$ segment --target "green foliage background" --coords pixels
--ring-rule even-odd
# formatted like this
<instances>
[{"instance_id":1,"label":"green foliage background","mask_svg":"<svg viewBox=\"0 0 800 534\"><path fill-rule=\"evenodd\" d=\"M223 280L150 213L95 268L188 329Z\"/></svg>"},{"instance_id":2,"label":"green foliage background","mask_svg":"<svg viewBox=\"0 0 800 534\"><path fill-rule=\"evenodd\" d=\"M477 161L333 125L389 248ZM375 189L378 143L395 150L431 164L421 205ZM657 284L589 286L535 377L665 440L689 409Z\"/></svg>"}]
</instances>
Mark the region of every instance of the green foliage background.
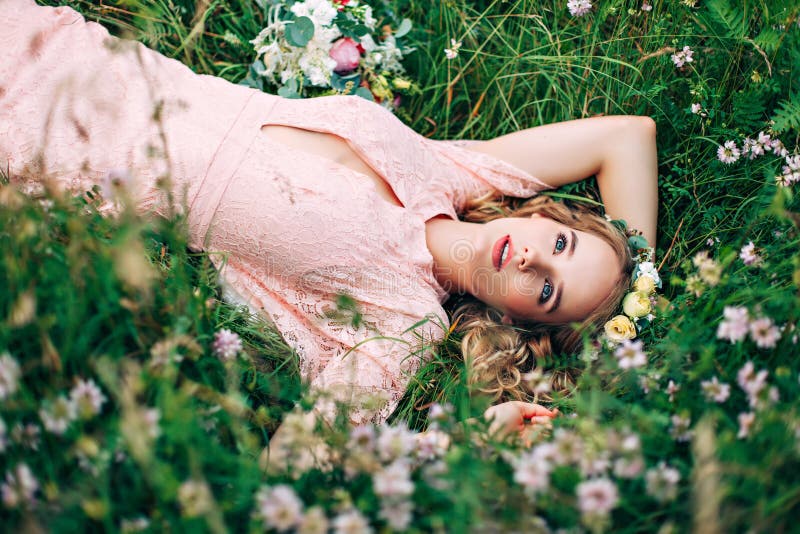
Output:
<instances>
[{"instance_id":1,"label":"green foliage background","mask_svg":"<svg viewBox=\"0 0 800 534\"><path fill-rule=\"evenodd\" d=\"M475 446L470 425L453 427L453 446L445 459L455 491L438 491L416 475L414 531L527 530L535 512L553 527L611 529L618 531L698 530L792 532L800 509L800 430L796 333L800 272L797 201L794 189L775 186L783 160L771 154L725 166L715 158L718 145L770 130L794 153L800 140L800 7L792 0L678 2L654 0L648 13L636 1L599 1L587 17L571 18L563 1L442 1L398 0L373 3L390 24L406 16L415 22L410 36L417 50L406 62L423 93L405 100L398 114L416 131L435 138L487 138L531 126L602 114L651 115L658 125L661 206L657 249L670 306L644 335L650 363L641 370L622 372L607 351L551 361L550 365L584 368L576 394L555 400L562 412L578 414L556 422L591 441L608 429L628 428L639 434L647 467L664 460L682 473L677 499L664 505L647 496L643 477L618 481L621 500L607 525L582 524L574 493L580 475L569 468L553 476L551 491L532 501L514 481L501 453L508 445ZM54 531L119 530L124 518L147 516L153 530L262 530L252 515L254 491L263 483L291 482L306 504L320 503L329 514L353 504L384 530L368 480L315 470L295 480L263 474L256 459L282 416L300 397L301 387L292 353L270 327L220 301L209 258L187 252L184 220L141 221L130 212L115 220L100 217L93 202L57 198L49 210L3 187L0 202L0 346L22 363L21 391L0 403L0 414L10 434L15 424L37 424L40 405L69 390L77 377L94 377L110 400L100 416L74 425L62 438L44 432L36 451L11 438L0 458L0 473L26 461L42 485L36 508L0 510L0 521L17 529L41 527ZM255 54L248 43L264 25L264 5L252 0L180 1L130 0L100 4L80 1L66 3L122 36L137 39L201 72L241 82ZM425 428L425 408L433 400L453 402L458 420L480 413L485 403L467 393L455 335L418 374L394 420ZM750 339L732 344L716 337L724 307L737 305L786 326L776 348L760 348ZM735 376L747 360L769 371L769 383L778 388L779 400L759 410L750 438L737 439L737 414L751 410ZM690 258L705 249L723 266L721 282L698 295L685 290L685 280L695 271ZM227 327L243 335L248 357L226 365L210 355L213 332ZM206 480L214 495L213 505L195 517L179 504L178 486L189 478ZM120 252L133 246L148 251L145 283L120 277ZM136 447L136 413L143 406L159 407L161 436ZM699 383L714 376L731 385L731 397L720 405L705 399ZM672 415L690 417L695 433L694 445L671 438ZM155 344L168 341L175 362L160 369L147 366ZM765 260L758 266L744 266L737 251L752 240ZM669 56L687 44L695 51L695 61L677 70ZM553 195L598 197L587 181ZM463 43L458 58L447 61L443 52L453 38ZM34 317L18 321L21 307L33 297ZM665 389L669 379L681 386L671 401ZM708 116L691 114L690 104L700 102Z\"/></svg>"}]
</instances>

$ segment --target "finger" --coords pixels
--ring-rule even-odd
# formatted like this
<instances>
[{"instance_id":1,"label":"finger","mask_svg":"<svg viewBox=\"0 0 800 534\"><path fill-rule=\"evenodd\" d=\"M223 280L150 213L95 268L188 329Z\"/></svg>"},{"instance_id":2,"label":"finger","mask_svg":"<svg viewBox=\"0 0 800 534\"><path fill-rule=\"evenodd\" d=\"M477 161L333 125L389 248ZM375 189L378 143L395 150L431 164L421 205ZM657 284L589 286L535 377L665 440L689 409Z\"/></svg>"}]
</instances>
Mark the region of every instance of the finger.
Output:
<instances>
[{"instance_id":1,"label":"finger","mask_svg":"<svg viewBox=\"0 0 800 534\"><path fill-rule=\"evenodd\" d=\"M528 419L541 416L554 417L557 415L558 411L552 411L540 405L532 403L520 403L519 407L523 418Z\"/></svg>"},{"instance_id":2,"label":"finger","mask_svg":"<svg viewBox=\"0 0 800 534\"><path fill-rule=\"evenodd\" d=\"M530 419L530 423L535 425L538 424L547 426L552 427L552 418L549 416L536 416Z\"/></svg>"}]
</instances>

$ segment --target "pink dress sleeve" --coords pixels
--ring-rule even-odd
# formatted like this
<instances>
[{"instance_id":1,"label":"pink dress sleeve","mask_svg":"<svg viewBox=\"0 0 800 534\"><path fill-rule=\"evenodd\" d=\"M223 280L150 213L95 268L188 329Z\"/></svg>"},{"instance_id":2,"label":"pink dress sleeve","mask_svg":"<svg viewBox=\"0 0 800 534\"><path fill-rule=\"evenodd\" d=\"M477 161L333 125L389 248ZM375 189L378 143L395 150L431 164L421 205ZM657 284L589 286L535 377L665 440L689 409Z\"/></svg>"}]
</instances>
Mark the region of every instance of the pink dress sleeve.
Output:
<instances>
[{"instance_id":1,"label":"pink dress sleeve","mask_svg":"<svg viewBox=\"0 0 800 534\"><path fill-rule=\"evenodd\" d=\"M496 157L469 149L469 146L481 142L468 140L442 141L430 140L442 159L449 164L453 172L446 173L438 179L442 181L445 191L457 212L462 212L467 200L481 196L491 191L496 191L508 196L526 198L534 196L543 190L552 189L551 186L521 169Z\"/></svg>"},{"instance_id":2,"label":"pink dress sleeve","mask_svg":"<svg viewBox=\"0 0 800 534\"><path fill-rule=\"evenodd\" d=\"M130 176L138 210L164 212L163 194L156 182L169 174L178 202L186 189L191 201L223 141L230 138L231 126L256 92L211 76L198 75L178 61L166 57L135 42L116 39L101 25L87 21L72 8L39 6L32 0L0 0L0 163L24 189L40 189L43 176L48 176L57 188L77 195L106 180L111 169ZM115 211L107 200L100 210L105 213Z\"/></svg>"}]
</instances>

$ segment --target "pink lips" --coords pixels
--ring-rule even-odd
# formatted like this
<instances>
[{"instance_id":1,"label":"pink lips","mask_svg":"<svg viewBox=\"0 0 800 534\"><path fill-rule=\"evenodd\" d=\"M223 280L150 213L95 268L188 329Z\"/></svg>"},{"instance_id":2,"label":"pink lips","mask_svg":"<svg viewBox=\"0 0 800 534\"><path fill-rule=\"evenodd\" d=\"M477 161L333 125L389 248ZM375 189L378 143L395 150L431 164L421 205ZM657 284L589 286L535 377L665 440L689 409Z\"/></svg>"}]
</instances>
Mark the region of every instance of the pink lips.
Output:
<instances>
[{"instance_id":1,"label":"pink lips","mask_svg":"<svg viewBox=\"0 0 800 534\"><path fill-rule=\"evenodd\" d=\"M498 240L493 247L492 252L492 256L493 264L499 273L511 260L513 253L513 247L511 242L510 235L506 235ZM500 265L501 255L506 243L508 243L508 248L505 259L502 265Z\"/></svg>"}]
</instances>

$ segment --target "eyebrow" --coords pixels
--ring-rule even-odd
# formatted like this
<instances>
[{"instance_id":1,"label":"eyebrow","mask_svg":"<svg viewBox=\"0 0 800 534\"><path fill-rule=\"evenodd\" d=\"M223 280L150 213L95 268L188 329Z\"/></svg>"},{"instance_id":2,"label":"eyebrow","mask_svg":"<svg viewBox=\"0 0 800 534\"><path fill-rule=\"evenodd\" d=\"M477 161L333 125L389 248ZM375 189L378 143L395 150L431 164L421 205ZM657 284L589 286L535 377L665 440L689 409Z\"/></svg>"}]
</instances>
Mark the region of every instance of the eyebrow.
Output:
<instances>
[{"instance_id":1,"label":"eyebrow","mask_svg":"<svg viewBox=\"0 0 800 534\"><path fill-rule=\"evenodd\" d=\"M563 293L564 284L561 282L558 287L557 293L554 299L553 304L550 308L546 313L547 314L555 312L558 308L560 304ZM577 242L577 236L573 229L571 232L571 245L569 253L570 258L574 253Z\"/></svg>"}]
</instances>

